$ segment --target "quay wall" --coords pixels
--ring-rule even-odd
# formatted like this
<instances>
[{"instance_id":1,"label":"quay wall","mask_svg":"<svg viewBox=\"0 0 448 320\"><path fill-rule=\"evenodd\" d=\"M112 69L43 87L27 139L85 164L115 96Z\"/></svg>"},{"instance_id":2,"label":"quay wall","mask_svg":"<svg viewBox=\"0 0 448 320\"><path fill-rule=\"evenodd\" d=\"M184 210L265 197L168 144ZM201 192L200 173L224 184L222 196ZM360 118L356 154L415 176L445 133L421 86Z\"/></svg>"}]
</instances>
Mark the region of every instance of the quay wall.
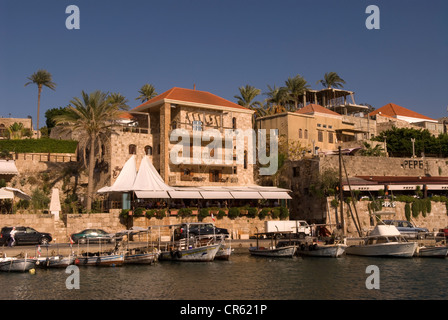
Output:
<instances>
[{"instance_id":1,"label":"quay wall","mask_svg":"<svg viewBox=\"0 0 448 320\"><path fill-rule=\"evenodd\" d=\"M56 220L52 214L8 214L0 215L0 227L9 226L26 226L31 227L41 232L50 232L57 243L64 243L69 241L70 234L79 232L85 229L92 228L104 229L105 231L113 233L125 230L129 224L115 212L110 213L78 214L68 214L61 220ZM265 227L265 221L270 219L248 218L243 216L235 219L230 219L226 217L214 221L209 217L203 219L203 222L209 222L214 223L217 227L228 229L231 234L233 239L248 239L250 235L259 232L263 232ZM133 227L139 227L146 228L150 226L157 226L174 224L178 224L184 222L198 222L196 217L185 218L175 217L166 217L161 219L141 217L134 217L132 223Z\"/></svg>"}]
</instances>

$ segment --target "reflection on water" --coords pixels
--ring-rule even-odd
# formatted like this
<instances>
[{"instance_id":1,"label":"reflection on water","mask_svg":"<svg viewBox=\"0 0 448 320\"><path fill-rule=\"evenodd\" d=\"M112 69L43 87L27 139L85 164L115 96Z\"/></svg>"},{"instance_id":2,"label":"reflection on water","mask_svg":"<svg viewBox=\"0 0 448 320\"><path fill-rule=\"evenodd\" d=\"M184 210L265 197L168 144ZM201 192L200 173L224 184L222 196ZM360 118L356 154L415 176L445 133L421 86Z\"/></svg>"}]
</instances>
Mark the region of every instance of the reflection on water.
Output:
<instances>
[{"instance_id":1,"label":"reflection on water","mask_svg":"<svg viewBox=\"0 0 448 320\"><path fill-rule=\"evenodd\" d=\"M328 258L274 258L253 257L246 253L237 253L232 256L230 261L219 261L204 263L160 262L150 266L125 266L113 268L80 267L80 289L66 289L66 280L69 274L65 273L65 269L36 269L36 274L22 273L0 273L0 299L36 300L67 300L90 299L113 300L119 299L132 300L313 300L331 300L374 299L378 300L397 299L444 299L448 298L447 289L447 259L424 259L420 258L406 259L374 258L347 256L338 259ZM378 265L380 272L380 290L367 290L365 283L367 278L366 269L367 265Z\"/></svg>"}]
</instances>

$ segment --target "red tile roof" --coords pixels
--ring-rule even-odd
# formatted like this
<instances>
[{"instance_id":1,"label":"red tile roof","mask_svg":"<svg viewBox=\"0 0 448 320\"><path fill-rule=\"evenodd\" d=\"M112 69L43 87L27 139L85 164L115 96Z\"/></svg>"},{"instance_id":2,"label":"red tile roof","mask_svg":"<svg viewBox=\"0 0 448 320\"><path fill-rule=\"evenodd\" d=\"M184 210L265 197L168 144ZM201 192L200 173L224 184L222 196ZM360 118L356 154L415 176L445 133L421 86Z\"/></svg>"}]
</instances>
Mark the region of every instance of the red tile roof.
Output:
<instances>
[{"instance_id":1,"label":"red tile roof","mask_svg":"<svg viewBox=\"0 0 448 320\"><path fill-rule=\"evenodd\" d=\"M134 108L134 110L138 109L142 109L142 107L150 105L158 101L165 99L196 103L218 106L228 107L249 110L249 109L232 102L208 92L196 90L175 87Z\"/></svg>"},{"instance_id":2,"label":"red tile roof","mask_svg":"<svg viewBox=\"0 0 448 320\"><path fill-rule=\"evenodd\" d=\"M383 115L390 116L396 118L396 116L402 116L414 118L420 118L424 120L426 120L437 121L433 119L413 111L397 105L393 103L390 103L374 111L369 114L371 116L380 113Z\"/></svg>"},{"instance_id":3,"label":"red tile roof","mask_svg":"<svg viewBox=\"0 0 448 320\"><path fill-rule=\"evenodd\" d=\"M304 107L294 112L301 114L308 114L321 113L340 116L341 115L324 107L316 104L309 104Z\"/></svg>"}]
</instances>

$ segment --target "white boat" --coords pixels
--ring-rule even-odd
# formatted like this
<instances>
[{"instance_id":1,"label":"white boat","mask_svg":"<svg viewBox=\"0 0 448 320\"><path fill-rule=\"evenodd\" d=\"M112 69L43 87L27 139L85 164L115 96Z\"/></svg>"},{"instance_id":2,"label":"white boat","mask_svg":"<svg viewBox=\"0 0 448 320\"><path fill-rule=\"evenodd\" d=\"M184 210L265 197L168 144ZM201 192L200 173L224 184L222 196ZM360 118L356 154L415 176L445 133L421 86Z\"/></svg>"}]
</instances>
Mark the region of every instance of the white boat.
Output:
<instances>
[{"instance_id":1,"label":"white boat","mask_svg":"<svg viewBox=\"0 0 448 320\"><path fill-rule=\"evenodd\" d=\"M215 257L215 260L229 260L232 253L234 249L233 249L230 247L221 246L218 251Z\"/></svg>"},{"instance_id":2,"label":"white boat","mask_svg":"<svg viewBox=\"0 0 448 320\"><path fill-rule=\"evenodd\" d=\"M333 258L341 257L345 252L347 245L342 243L330 244L325 244L314 243L310 244L302 244L298 246L297 251L298 255L318 257L335 257Z\"/></svg>"},{"instance_id":3,"label":"white boat","mask_svg":"<svg viewBox=\"0 0 448 320\"><path fill-rule=\"evenodd\" d=\"M38 259L25 257L24 258L10 257L3 257L5 258L0 258L0 271L7 272L23 272L28 271L35 268Z\"/></svg>"},{"instance_id":4,"label":"white boat","mask_svg":"<svg viewBox=\"0 0 448 320\"><path fill-rule=\"evenodd\" d=\"M255 256L274 257L294 257L297 247L295 244L291 244L285 240L280 242L278 241L284 234L290 232L270 232L266 233L256 233L257 245L254 247L250 247L249 250L250 254ZM270 238L270 244L268 247L260 246L259 243L260 238L267 236Z\"/></svg>"},{"instance_id":5,"label":"white boat","mask_svg":"<svg viewBox=\"0 0 448 320\"><path fill-rule=\"evenodd\" d=\"M419 257L429 257L444 258L447 256L448 252L448 247L446 246L422 246L417 248L415 255Z\"/></svg>"},{"instance_id":6,"label":"white boat","mask_svg":"<svg viewBox=\"0 0 448 320\"><path fill-rule=\"evenodd\" d=\"M184 223L182 224L164 226L170 228L172 232L171 240L169 245L162 249L159 256L159 260L183 261L190 262L213 261L217 253L222 246L222 239L219 235L211 234L207 234L199 235L194 232L190 232L190 227L198 231L200 225L207 225L204 223Z\"/></svg>"},{"instance_id":7,"label":"white boat","mask_svg":"<svg viewBox=\"0 0 448 320\"><path fill-rule=\"evenodd\" d=\"M417 242L409 242L403 237L395 226L391 225L377 225L364 240L364 243L357 245L348 246L345 251L349 255L369 256L400 257L412 257L417 249Z\"/></svg>"},{"instance_id":8,"label":"white boat","mask_svg":"<svg viewBox=\"0 0 448 320\"><path fill-rule=\"evenodd\" d=\"M59 255L55 255L57 256L43 257L37 258L37 263L35 264L39 267L44 268L64 268L70 265L75 264L75 260L76 260L74 255L65 256Z\"/></svg>"}]
</instances>

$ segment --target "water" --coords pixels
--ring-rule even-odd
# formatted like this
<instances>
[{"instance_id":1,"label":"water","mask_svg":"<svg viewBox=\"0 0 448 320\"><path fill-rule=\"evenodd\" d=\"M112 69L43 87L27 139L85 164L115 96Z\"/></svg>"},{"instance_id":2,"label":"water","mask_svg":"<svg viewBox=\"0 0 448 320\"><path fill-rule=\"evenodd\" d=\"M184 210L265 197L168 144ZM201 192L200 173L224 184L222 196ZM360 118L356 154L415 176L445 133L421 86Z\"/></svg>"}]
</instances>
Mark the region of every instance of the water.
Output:
<instances>
[{"instance_id":1,"label":"water","mask_svg":"<svg viewBox=\"0 0 448 320\"><path fill-rule=\"evenodd\" d=\"M66 280L70 275L63 269L36 269L36 274L24 273L0 273L0 300L173 300L338 300L400 300L404 299L433 300L443 300L448 298L448 259L416 258L409 259L377 258L346 256L339 258L268 258L251 256L247 253L234 253L229 261L218 261L203 263L189 263L161 261L153 265L127 265L120 267L80 267L80 289L66 289ZM380 289L366 289L366 280L368 276L365 269L370 265L377 265L380 271Z\"/></svg>"}]
</instances>

